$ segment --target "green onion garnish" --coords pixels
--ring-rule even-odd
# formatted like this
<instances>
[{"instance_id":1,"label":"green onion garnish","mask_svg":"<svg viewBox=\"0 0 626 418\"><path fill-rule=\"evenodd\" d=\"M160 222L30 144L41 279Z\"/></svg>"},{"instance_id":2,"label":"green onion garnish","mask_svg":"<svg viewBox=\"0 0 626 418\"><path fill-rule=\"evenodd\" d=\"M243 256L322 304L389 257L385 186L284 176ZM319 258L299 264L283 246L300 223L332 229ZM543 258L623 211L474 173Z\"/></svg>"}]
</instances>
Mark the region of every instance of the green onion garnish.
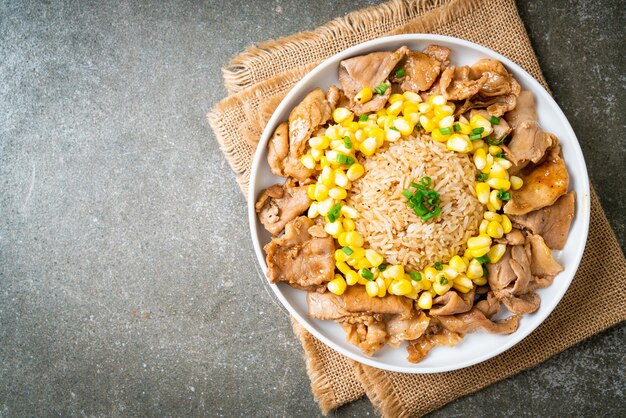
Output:
<instances>
[{"instance_id":1,"label":"green onion garnish","mask_svg":"<svg viewBox=\"0 0 626 418\"><path fill-rule=\"evenodd\" d=\"M480 264L484 264L490 261L488 255L483 255L483 256L476 258L476 259Z\"/></svg>"},{"instance_id":2,"label":"green onion garnish","mask_svg":"<svg viewBox=\"0 0 626 418\"><path fill-rule=\"evenodd\" d=\"M434 263L434 268L437 270L441 271L443 268L442 262L438 261Z\"/></svg>"},{"instance_id":3,"label":"green onion garnish","mask_svg":"<svg viewBox=\"0 0 626 418\"><path fill-rule=\"evenodd\" d=\"M474 128L472 131L473 134L482 134L484 131L484 127L477 127L479 128Z\"/></svg>"},{"instance_id":4,"label":"green onion garnish","mask_svg":"<svg viewBox=\"0 0 626 418\"><path fill-rule=\"evenodd\" d=\"M498 125L500 122L500 118L493 116L491 116L490 121L493 125Z\"/></svg>"},{"instance_id":5,"label":"green onion garnish","mask_svg":"<svg viewBox=\"0 0 626 418\"><path fill-rule=\"evenodd\" d=\"M506 192L502 189L500 189L497 194L498 199L502 201L506 201L510 200L510 192Z\"/></svg>"},{"instance_id":6,"label":"green onion garnish","mask_svg":"<svg viewBox=\"0 0 626 418\"><path fill-rule=\"evenodd\" d=\"M440 284L443 285L447 285L448 283L448 279L445 277L441 277L440 280Z\"/></svg>"},{"instance_id":7,"label":"green onion garnish","mask_svg":"<svg viewBox=\"0 0 626 418\"><path fill-rule=\"evenodd\" d=\"M409 274L412 280L418 282L422 280L422 276L421 273L417 272L410 272Z\"/></svg>"},{"instance_id":8,"label":"green onion garnish","mask_svg":"<svg viewBox=\"0 0 626 418\"><path fill-rule=\"evenodd\" d=\"M399 68L395 73L395 77L397 78L401 78L405 76L405 69L403 68Z\"/></svg>"},{"instance_id":9,"label":"green onion garnish","mask_svg":"<svg viewBox=\"0 0 626 418\"><path fill-rule=\"evenodd\" d=\"M382 82L381 83L381 84L374 88L374 90L377 94L382 95L386 92L389 86L386 83Z\"/></svg>"},{"instance_id":10,"label":"green onion garnish","mask_svg":"<svg viewBox=\"0 0 626 418\"><path fill-rule=\"evenodd\" d=\"M389 129L396 131L398 131L399 133L399 131L395 126L391 126Z\"/></svg>"},{"instance_id":11,"label":"green onion garnish","mask_svg":"<svg viewBox=\"0 0 626 418\"><path fill-rule=\"evenodd\" d=\"M338 154L337 157L337 162L341 164L347 165L351 165L355 163L355 159L353 157L344 155L345 154Z\"/></svg>"},{"instance_id":12,"label":"green onion garnish","mask_svg":"<svg viewBox=\"0 0 626 418\"><path fill-rule=\"evenodd\" d=\"M351 149L352 147L352 142L350 137L348 136L344 136L343 140L344 144L347 149Z\"/></svg>"},{"instance_id":13,"label":"green onion garnish","mask_svg":"<svg viewBox=\"0 0 626 418\"><path fill-rule=\"evenodd\" d=\"M503 137L498 140L493 139L490 135L486 139L488 144L493 145L499 145L504 141L507 136L508 135L504 135Z\"/></svg>"},{"instance_id":14,"label":"green onion garnish","mask_svg":"<svg viewBox=\"0 0 626 418\"><path fill-rule=\"evenodd\" d=\"M373 280L374 276L374 274L367 268L363 268L360 273L362 277L369 281Z\"/></svg>"},{"instance_id":15,"label":"green onion garnish","mask_svg":"<svg viewBox=\"0 0 626 418\"><path fill-rule=\"evenodd\" d=\"M481 181L483 182L487 180L488 178L488 174L484 173L480 173L476 175L476 179L477 181Z\"/></svg>"},{"instance_id":16,"label":"green onion garnish","mask_svg":"<svg viewBox=\"0 0 626 418\"><path fill-rule=\"evenodd\" d=\"M453 128L455 132L457 132L461 131L461 127L459 123L457 122L453 124Z\"/></svg>"},{"instance_id":17,"label":"green onion garnish","mask_svg":"<svg viewBox=\"0 0 626 418\"><path fill-rule=\"evenodd\" d=\"M388 266L387 265L383 263L378 266L378 271L381 272L385 271L386 270Z\"/></svg>"},{"instance_id":18,"label":"green onion garnish","mask_svg":"<svg viewBox=\"0 0 626 418\"><path fill-rule=\"evenodd\" d=\"M482 266L483 270L483 277L488 275L488 271L486 267L484 265Z\"/></svg>"},{"instance_id":19,"label":"green onion garnish","mask_svg":"<svg viewBox=\"0 0 626 418\"><path fill-rule=\"evenodd\" d=\"M443 128L439 128L440 133L444 135L450 135L452 132L450 128L449 127L445 127Z\"/></svg>"},{"instance_id":20,"label":"green onion garnish","mask_svg":"<svg viewBox=\"0 0 626 418\"><path fill-rule=\"evenodd\" d=\"M502 158L501 159L505 158L505 154L503 153L500 153L496 154L497 159L498 158Z\"/></svg>"},{"instance_id":21,"label":"green onion garnish","mask_svg":"<svg viewBox=\"0 0 626 418\"><path fill-rule=\"evenodd\" d=\"M481 134L476 134L469 136L470 141L473 141L481 139Z\"/></svg>"},{"instance_id":22,"label":"green onion garnish","mask_svg":"<svg viewBox=\"0 0 626 418\"><path fill-rule=\"evenodd\" d=\"M426 176L420 180L420 182L423 186L428 187L432 184L432 180L430 177Z\"/></svg>"},{"instance_id":23,"label":"green onion garnish","mask_svg":"<svg viewBox=\"0 0 626 418\"><path fill-rule=\"evenodd\" d=\"M413 210L424 222L440 215L441 211L439 207L440 200L439 193L429 188L432 183L432 179L429 177L423 177L419 183L415 182L410 182L410 187L417 190L413 192L408 189L403 190L402 194L407 200L407 206Z\"/></svg>"},{"instance_id":24,"label":"green onion garnish","mask_svg":"<svg viewBox=\"0 0 626 418\"><path fill-rule=\"evenodd\" d=\"M345 254L349 256L349 255L353 254L354 251L349 247L345 246L347 247L343 247L342 250Z\"/></svg>"},{"instance_id":25,"label":"green onion garnish","mask_svg":"<svg viewBox=\"0 0 626 418\"><path fill-rule=\"evenodd\" d=\"M359 117L359 122L366 122L368 119L368 115L364 114L361 114Z\"/></svg>"},{"instance_id":26,"label":"green onion garnish","mask_svg":"<svg viewBox=\"0 0 626 418\"><path fill-rule=\"evenodd\" d=\"M339 217L341 208L341 204L337 203L330 210L327 215L330 222L335 222Z\"/></svg>"}]
</instances>

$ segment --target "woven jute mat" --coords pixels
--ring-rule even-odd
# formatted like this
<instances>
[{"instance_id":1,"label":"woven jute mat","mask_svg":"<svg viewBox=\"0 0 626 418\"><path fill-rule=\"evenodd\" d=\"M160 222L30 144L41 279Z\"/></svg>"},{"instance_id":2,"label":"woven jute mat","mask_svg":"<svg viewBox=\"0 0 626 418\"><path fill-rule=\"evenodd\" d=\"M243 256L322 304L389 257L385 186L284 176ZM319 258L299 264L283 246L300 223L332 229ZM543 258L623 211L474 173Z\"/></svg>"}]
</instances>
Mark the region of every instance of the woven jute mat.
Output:
<instances>
[{"instance_id":1,"label":"woven jute mat","mask_svg":"<svg viewBox=\"0 0 626 418\"><path fill-rule=\"evenodd\" d=\"M548 88L513 0L394 0L383 4L354 12L316 29L252 47L233 59L224 70L225 85L230 95L215 106L208 116L209 122L231 167L236 174L243 193L247 191L252 156L263 129L276 106L297 81L324 59L350 46L385 35L403 33L434 33L458 37L489 47L513 60L536 78L544 87ZM626 261L596 196L592 190L590 232L583 258L578 271L564 298L544 323L519 344L493 359L471 367L452 372L428 375L410 375L383 371L351 361L324 345L293 320L293 328L303 347L312 390L323 413L366 395L384 416L421 416L461 396L473 392L542 362L578 342L626 319Z\"/></svg>"}]
</instances>

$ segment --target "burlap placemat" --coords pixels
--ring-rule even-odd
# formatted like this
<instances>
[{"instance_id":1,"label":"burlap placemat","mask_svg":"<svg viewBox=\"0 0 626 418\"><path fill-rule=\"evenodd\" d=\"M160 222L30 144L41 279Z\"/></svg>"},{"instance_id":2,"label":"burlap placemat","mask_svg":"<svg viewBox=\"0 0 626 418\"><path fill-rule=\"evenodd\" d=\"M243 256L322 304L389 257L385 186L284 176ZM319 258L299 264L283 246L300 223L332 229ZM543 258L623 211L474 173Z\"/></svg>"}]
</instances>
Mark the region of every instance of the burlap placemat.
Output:
<instances>
[{"instance_id":1,"label":"burlap placemat","mask_svg":"<svg viewBox=\"0 0 626 418\"><path fill-rule=\"evenodd\" d=\"M463 1L395 0L374 7L358 11L331 22L317 29L253 47L232 60L224 70L225 84L231 95L219 103L208 115L210 124L232 168L237 174L242 191L246 193L252 156L261 133L274 108L294 84L323 59L352 45L391 33L437 33L467 39L498 51L523 67L547 88L546 84L513 0L479 0ZM420 416L461 396L473 392L543 361L583 339L626 319L626 261L595 194L592 191L590 232L583 260L570 288L557 308L539 328L514 348L484 363L454 372L430 375L407 375L382 371L353 362L324 345L293 321L294 331L302 343L313 393L324 413L366 394L384 416ZM602 280L602 290L595 284Z\"/></svg>"}]
</instances>

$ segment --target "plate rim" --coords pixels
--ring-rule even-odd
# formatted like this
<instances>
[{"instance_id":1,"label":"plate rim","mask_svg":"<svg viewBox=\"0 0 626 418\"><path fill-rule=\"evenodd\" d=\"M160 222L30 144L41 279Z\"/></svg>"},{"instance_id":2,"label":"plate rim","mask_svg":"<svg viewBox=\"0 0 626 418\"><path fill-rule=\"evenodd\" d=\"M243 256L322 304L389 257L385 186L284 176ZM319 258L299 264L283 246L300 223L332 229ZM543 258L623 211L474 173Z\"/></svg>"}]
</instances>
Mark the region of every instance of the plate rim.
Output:
<instances>
[{"instance_id":1,"label":"plate rim","mask_svg":"<svg viewBox=\"0 0 626 418\"><path fill-rule=\"evenodd\" d=\"M545 313L536 326L507 335L510 339L496 348L471 359L460 362L451 367L441 366L430 366L427 370L419 368L419 363L402 366L390 365L363 354L358 356L335 343L308 323L287 300L277 284L271 284L264 274L262 278L271 288L274 294L299 324L330 348L355 361L379 369L410 374L422 374L439 373L463 369L490 359L508 350L523 340L545 322L568 290L580 264L588 236L590 220L590 187L586 163L577 137L571 125L560 107L553 98L537 80L519 65L501 54L484 46L462 39L448 36L432 34L405 34L381 37L355 45L329 57L309 72L291 88L275 110L264 129L253 156L247 195L248 221L255 254L262 272L266 264L264 254L257 238L257 227L255 205L257 175L264 151L281 114L292 97L301 93L301 89L320 72L344 59L378 46L384 48L394 44L398 46L409 41L446 42L469 48L500 60L506 67L526 75L530 84L541 93L541 100L547 101L555 110L569 136L574 139L574 151L582 162L582 172L580 176L583 184L579 186L583 192L582 201L583 213L576 213L583 218L582 231L582 245L577 245L575 258L571 260L572 272L567 279L567 286L551 300Z\"/></svg>"}]
</instances>

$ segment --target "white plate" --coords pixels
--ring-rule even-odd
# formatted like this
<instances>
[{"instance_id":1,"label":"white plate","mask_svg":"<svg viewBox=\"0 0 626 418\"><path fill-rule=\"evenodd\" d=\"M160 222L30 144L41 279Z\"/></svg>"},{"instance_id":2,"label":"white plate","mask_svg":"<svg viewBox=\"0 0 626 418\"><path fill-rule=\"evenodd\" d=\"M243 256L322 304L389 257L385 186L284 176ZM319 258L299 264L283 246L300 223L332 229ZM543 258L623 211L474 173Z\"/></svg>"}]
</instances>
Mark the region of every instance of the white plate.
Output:
<instances>
[{"instance_id":1,"label":"white plate","mask_svg":"<svg viewBox=\"0 0 626 418\"><path fill-rule=\"evenodd\" d=\"M251 173L248 203L249 220L254 248L263 273L267 270L263 245L270 241L270 236L258 221L253 205L264 188L285 180L270 173L267 161L267 144L277 124L287 120L291 109L295 106L315 87L325 89L333 84L340 86L337 75L339 62L343 59L376 51L396 49L405 44L412 50L421 50L432 43L450 48L452 52L450 59L453 65L469 65L482 58L493 58L501 61L520 83L523 89L529 90L535 95L540 124L545 130L553 133L559 138L570 177L570 190L576 190L576 213L565 248L561 251L553 252L555 257L564 267L564 271L557 276L552 285L537 292L541 298L541 307L535 313L522 316L518 330L510 335L494 335L483 333L469 334L455 347L436 347L419 364L412 364L407 361L406 343L395 350L387 346L371 357L365 355L356 347L347 342L344 332L336 322L312 319L307 316L306 292L294 289L285 284L270 285L279 300L298 321L317 338L340 353L356 361L385 370L409 373L433 373L450 371L470 366L494 357L521 341L543 322L559 302L571 283L582 256L587 237L590 214L590 200L588 176L583 156L574 132L563 113L553 99L532 76L504 56L479 45L456 38L424 34L414 34L381 38L352 47L326 60L303 78L289 93L277 108L265 129L254 157Z\"/></svg>"}]
</instances>

